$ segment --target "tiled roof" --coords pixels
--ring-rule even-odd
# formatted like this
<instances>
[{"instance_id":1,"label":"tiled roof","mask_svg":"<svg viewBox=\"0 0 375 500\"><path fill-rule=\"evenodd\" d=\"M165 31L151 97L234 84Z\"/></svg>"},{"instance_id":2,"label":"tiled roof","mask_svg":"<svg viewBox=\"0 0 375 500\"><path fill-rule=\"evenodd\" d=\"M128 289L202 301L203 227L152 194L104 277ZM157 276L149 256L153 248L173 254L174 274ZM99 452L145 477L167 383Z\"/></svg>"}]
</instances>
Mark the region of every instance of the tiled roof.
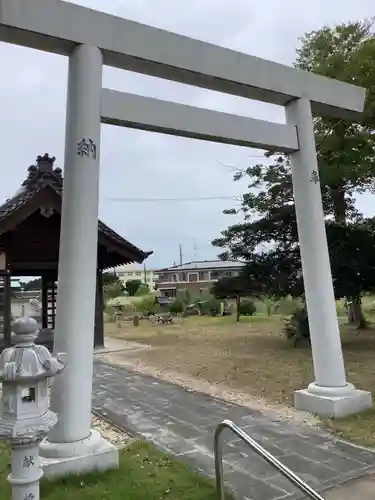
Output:
<instances>
[{"instance_id":1,"label":"tiled roof","mask_svg":"<svg viewBox=\"0 0 375 500\"><path fill-rule=\"evenodd\" d=\"M185 271L195 270L210 269L217 269L236 268L245 266L245 263L240 261L230 261L214 260L210 261L206 260L207 261L201 261L191 262L185 263L181 265L172 266L167 268L161 269L157 272L166 271L172 271L176 270Z\"/></svg>"},{"instance_id":2,"label":"tiled roof","mask_svg":"<svg viewBox=\"0 0 375 500\"><path fill-rule=\"evenodd\" d=\"M2 222L18 209L25 205L40 191L47 188L52 188L61 198L63 189L63 181L62 170L59 168L54 168L53 165L55 158L46 154L43 156L38 156L36 163L38 165L33 165L28 168L28 178L22 183L21 187L12 198L7 199L0 207L0 233ZM101 221L98 219L98 231L107 237L112 241L132 253L138 255L141 261L148 257L153 252L145 252L134 245L122 237Z\"/></svg>"}]
</instances>

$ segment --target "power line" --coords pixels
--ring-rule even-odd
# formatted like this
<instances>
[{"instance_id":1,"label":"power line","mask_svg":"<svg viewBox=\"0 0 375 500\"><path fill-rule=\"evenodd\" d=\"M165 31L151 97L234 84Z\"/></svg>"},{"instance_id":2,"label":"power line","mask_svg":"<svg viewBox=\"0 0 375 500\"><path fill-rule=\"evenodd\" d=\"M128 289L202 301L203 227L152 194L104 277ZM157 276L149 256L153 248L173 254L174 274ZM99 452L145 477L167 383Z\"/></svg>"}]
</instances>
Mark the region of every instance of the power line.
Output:
<instances>
[{"instance_id":1,"label":"power line","mask_svg":"<svg viewBox=\"0 0 375 500\"><path fill-rule=\"evenodd\" d=\"M178 202L201 201L229 200L241 201L243 197L237 196L209 196L205 197L191 197L169 198L143 198L113 197L107 198L104 200L110 202L131 203L148 203L173 202L171 203Z\"/></svg>"},{"instance_id":2,"label":"power line","mask_svg":"<svg viewBox=\"0 0 375 500\"><path fill-rule=\"evenodd\" d=\"M217 163L223 167L224 167L234 172L239 172L246 173L246 169L240 168L233 165L229 165L225 164L220 161L217 161Z\"/></svg>"},{"instance_id":3,"label":"power line","mask_svg":"<svg viewBox=\"0 0 375 500\"><path fill-rule=\"evenodd\" d=\"M234 165L229 165L219 161L216 162L221 166L226 168L234 172L240 172L245 174L248 170L246 168L242 168ZM270 158L265 155L252 155L247 157L247 158L251 160L258 159L263 159L261 160L266 161Z\"/></svg>"}]
</instances>

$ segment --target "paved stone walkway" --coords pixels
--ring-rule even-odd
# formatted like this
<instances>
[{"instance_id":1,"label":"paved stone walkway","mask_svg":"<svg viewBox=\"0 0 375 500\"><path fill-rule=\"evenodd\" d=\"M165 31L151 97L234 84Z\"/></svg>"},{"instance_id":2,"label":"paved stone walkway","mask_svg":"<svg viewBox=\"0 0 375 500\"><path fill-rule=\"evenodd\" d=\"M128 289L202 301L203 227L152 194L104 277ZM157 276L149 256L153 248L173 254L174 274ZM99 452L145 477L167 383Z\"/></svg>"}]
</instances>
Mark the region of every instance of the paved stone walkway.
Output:
<instances>
[{"instance_id":1,"label":"paved stone walkway","mask_svg":"<svg viewBox=\"0 0 375 500\"><path fill-rule=\"evenodd\" d=\"M213 447L213 435L216 425L224 419L232 420L263 445L268 450L320 492L375 469L375 454L343 442L335 441L326 433L309 427L300 427L291 422L274 420L257 411L218 400L202 393L187 391L176 385L97 361L95 365L93 408L120 426L143 437L162 449L177 456L205 474L214 476ZM303 497L282 477L253 453L236 437L228 433L222 436L226 439L224 449L225 477L229 487L243 500L292 500Z\"/></svg>"}]
</instances>

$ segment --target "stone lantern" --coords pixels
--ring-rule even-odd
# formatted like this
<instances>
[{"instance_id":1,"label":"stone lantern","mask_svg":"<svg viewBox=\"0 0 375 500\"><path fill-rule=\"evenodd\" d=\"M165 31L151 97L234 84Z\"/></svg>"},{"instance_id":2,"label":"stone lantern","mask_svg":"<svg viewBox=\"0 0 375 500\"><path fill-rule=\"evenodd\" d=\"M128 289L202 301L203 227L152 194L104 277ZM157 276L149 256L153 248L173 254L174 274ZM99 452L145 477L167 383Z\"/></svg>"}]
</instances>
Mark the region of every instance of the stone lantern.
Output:
<instances>
[{"instance_id":1,"label":"stone lantern","mask_svg":"<svg viewBox=\"0 0 375 500\"><path fill-rule=\"evenodd\" d=\"M8 476L8 480L12 487L12 500L39 500L39 481L43 474L39 462L39 443L49 432L57 422L57 415L49 410L49 400L48 387L49 379L62 371L65 366L65 355L61 354L54 358L46 347L34 343L38 333L37 323L33 318L23 317L12 322L12 342L15 346L5 349L0 355L0 382L2 382L2 394L0 394L0 438L10 443L12 447L11 472Z\"/></svg>"}]
</instances>

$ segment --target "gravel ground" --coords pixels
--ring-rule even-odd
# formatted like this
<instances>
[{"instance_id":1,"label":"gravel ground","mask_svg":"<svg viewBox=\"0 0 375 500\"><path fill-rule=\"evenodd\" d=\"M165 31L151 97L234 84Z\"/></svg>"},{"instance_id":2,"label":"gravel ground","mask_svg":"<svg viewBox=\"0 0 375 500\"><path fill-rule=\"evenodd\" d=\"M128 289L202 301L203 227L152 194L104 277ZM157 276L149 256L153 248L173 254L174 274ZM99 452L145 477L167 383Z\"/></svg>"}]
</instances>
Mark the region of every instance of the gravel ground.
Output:
<instances>
[{"instance_id":1,"label":"gravel ground","mask_svg":"<svg viewBox=\"0 0 375 500\"><path fill-rule=\"evenodd\" d=\"M119 448L123 448L129 445L134 442L134 438L130 436L116 427L113 426L109 423L103 419L94 414L93 413L92 424L92 428L100 432L103 438L110 443L115 446Z\"/></svg>"},{"instance_id":2,"label":"gravel ground","mask_svg":"<svg viewBox=\"0 0 375 500\"><path fill-rule=\"evenodd\" d=\"M291 420L313 426L319 426L319 420L311 414L296 410L293 408L282 405L271 405L263 400L255 398L248 394L235 390L229 388L222 384L213 384L201 379L198 379L184 374L169 370L161 370L154 366L144 364L132 356L128 355L132 353L126 349L122 351L102 353L98 353L95 357L106 363L122 366L142 374L149 375L181 386L188 390L198 391L220 399L264 412L271 412L275 414L281 419Z\"/></svg>"}]
</instances>

